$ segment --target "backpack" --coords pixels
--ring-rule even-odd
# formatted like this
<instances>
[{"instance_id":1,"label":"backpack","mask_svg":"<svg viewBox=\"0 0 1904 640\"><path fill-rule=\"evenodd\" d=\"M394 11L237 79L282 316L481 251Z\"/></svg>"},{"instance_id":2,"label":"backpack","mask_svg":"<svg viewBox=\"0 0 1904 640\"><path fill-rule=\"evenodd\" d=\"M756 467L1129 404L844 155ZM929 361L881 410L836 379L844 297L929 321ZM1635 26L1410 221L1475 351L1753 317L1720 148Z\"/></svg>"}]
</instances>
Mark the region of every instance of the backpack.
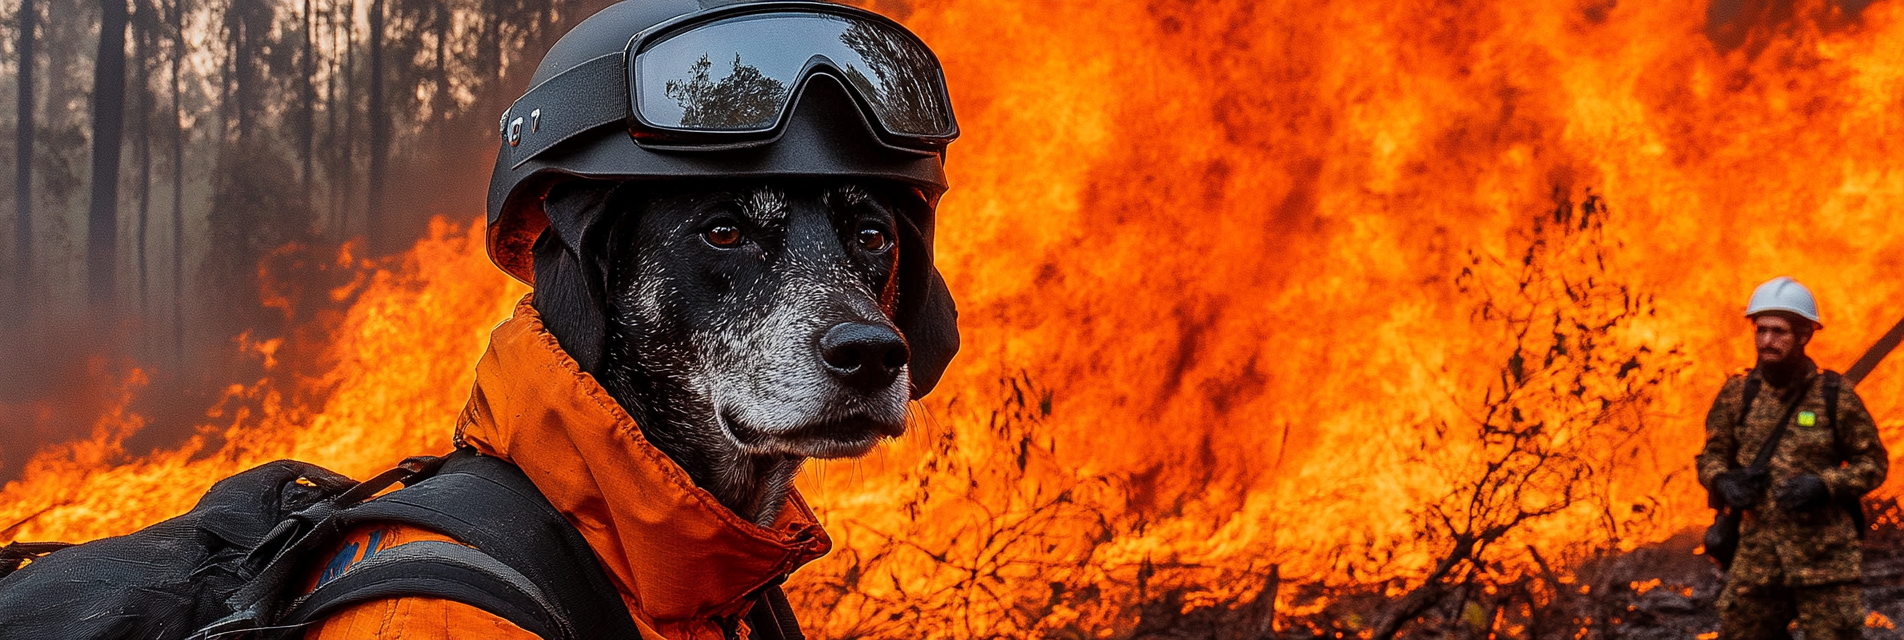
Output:
<instances>
[{"instance_id":1,"label":"backpack","mask_svg":"<svg viewBox=\"0 0 1904 640\"><path fill-rule=\"evenodd\" d=\"M440 458L420 456L361 484L306 462L270 462L216 483L190 512L130 534L52 551L16 570L20 556L49 550L49 546L8 545L14 559L0 551L0 640L55 637L95 639L214 640L298 638L307 627L350 605L403 595L439 597L481 608L547 640L641 637L631 615L585 540L514 465L465 449ZM420 540L370 553L347 571L302 596L291 592L311 568L313 554L336 545L352 527L375 521L428 528L467 545ZM754 640L802 640L784 593L776 585L761 589L747 617ZM406 488L371 500L372 496L399 481ZM732 638L739 620L726 621Z\"/></svg>"}]
</instances>

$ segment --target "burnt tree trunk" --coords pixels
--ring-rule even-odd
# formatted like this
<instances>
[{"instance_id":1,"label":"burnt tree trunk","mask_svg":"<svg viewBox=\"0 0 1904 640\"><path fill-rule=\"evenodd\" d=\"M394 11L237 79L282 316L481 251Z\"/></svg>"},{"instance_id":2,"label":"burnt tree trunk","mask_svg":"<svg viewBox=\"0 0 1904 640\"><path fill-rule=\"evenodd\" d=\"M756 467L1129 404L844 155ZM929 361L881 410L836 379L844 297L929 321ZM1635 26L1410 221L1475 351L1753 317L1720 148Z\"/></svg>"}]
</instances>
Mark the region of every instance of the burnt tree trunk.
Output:
<instances>
[{"instance_id":1,"label":"burnt tree trunk","mask_svg":"<svg viewBox=\"0 0 1904 640\"><path fill-rule=\"evenodd\" d=\"M381 211L386 165L387 146L391 121L384 105L384 88L385 62L383 53L385 32L385 0L372 0L369 12L368 50L370 69L366 116L369 122L369 145L368 182L365 223L365 232L368 237L368 245L374 253L386 243L381 230L383 216Z\"/></svg>"},{"instance_id":2,"label":"burnt tree trunk","mask_svg":"<svg viewBox=\"0 0 1904 640\"><path fill-rule=\"evenodd\" d=\"M338 98L337 89L341 58L337 48L338 10L334 5L325 15L326 34L329 40L331 54L323 61L328 71L322 97L325 108L325 123L327 148L333 150L339 146L340 138L338 115ZM335 226L339 215L338 196L339 192L336 154L332 152L326 156L327 189L326 194L328 223ZM339 233L340 241L343 234Z\"/></svg>"},{"instance_id":3,"label":"burnt tree trunk","mask_svg":"<svg viewBox=\"0 0 1904 640\"><path fill-rule=\"evenodd\" d=\"M449 49L448 42L451 36L450 27L452 16L452 9L446 4L435 6L434 27L436 38L434 55L436 83L437 86L433 98L436 122L440 124L448 120L454 108L454 102L451 95L451 79L447 63Z\"/></svg>"},{"instance_id":4,"label":"burnt tree trunk","mask_svg":"<svg viewBox=\"0 0 1904 640\"><path fill-rule=\"evenodd\" d=\"M133 57L138 69L132 89L134 124L133 142L139 169L137 221L136 232L136 251L139 307L142 317L149 312L149 280L147 250L151 193L150 115L153 101L148 78L151 66L148 61L151 55L151 32L147 27L152 20L151 9L145 0L138 0L133 23Z\"/></svg>"},{"instance_id":5,"label":"burnt tree trunk","mask_svg":"<svg viewBox=\"0 0 1904 640\"><path fill-rule=\"evenodd\" d=\"M354 80L358 67L356 42L357 28L354 0L345 0L344 9L346 24L344 42L343 77L352 80L342 83L343 128L336 141L339 200L338 233L340 238L346 239L350 237L349 215L355 204L350 197L356 190L355 179L357 172L354 164L359 126L357 104L358 89Z\"/></svg>"},{"instance_id":6,"label":"burnt tree trunk","mask_svg":"<svg viewBox=\"0 0 1904 640\"><path fill-rule=\"evenodd\" d=\"M486 87L496 92L501 86L501 35L503 19L500 15L496 0L483 0L483 21L484 27L479 40L477 64L484 74Z\"/></svg>"},{"instance_id":7,"label":"burnt tree trunk","mask_svg":"<svg viewBox=\"0 0 1904 640\"><path fill-rule=\"evenodd\" d=\"M252 6L261 0L234 0L226 10L227 45L229 49L228 93L226 100L236 123L236 139L241 148L249 141L252 128L252 105L255 88L252 79L254 60L253 38L264 34L253 34L250 30L250 17L257 9Z\"/></svg>"},{"instance_id":8,"label":"burnt tree trunk","mask_svg":"<svg viewBox=\"0 0 1904 640\"><path fill-rule=\"evenodd\" d=\"M184 360L185 323L183 314L185 295L183 272L185 247L184 243L183 198L184 176L184 113L182 103L182 62L186 55L184 32L184 0L173 0L171 7L171 21L173 48L170 64L172 126L171 135L172 169L172 208L173 342L175 363L182 364Z\"/></svg>"},{"instance_id":9,"label":"burnt tree trunk","mask_svg":"<svg viewBox=\"0 0 1904 640\"><path fill-rule=\"evenodd\" d=\"M316 71L316 64L314 4L313 0L303 0L303 20L304 36L301 63L302 77L298 79L302 108L300 126L300 153L302 160L301 185L304 203L312 207L314 183L314 141L316 133L316 93L313 81Z\"/></svg>"},{"instance_id":10,"label":"burnt tree trunk","mask_svg":"<svg viewBox=\"0 0 1904 640\"><path fill-rule=\"evenodd\" d=\"M19 28L17 49L19 54L16 128L16 209L15 232L16 241L15 296L13 304L9 305L22 319L29 314L34 285L32 276L34 264L32 213L32 177L35 122L34 72L36 61L34 52L37 10L34 0L22 0L18 20Z\"/></svg>"},{"instance_id":11,"label":"burnt tree trunk","mask_svg":"<svg viewBox=\"0 0 1904 640\"><path fill-rule=\"evenodd\" d=\"M335 86L335 96L331 101L331 171L331 197L337 211L337 239L350 241L350 211L356 204L352 198L356 192L356 167L352 162L356 156L358 121L356 117L356 68L356 2L345 0L343 7L343 58L336 62L340 71L332 76L343 76L344 80ZM337 118L343 118L343 128L337 128Z\"/></svg>"},{"instance_id":12,"label":"burnt tree trunk","mask_svg":"<svg viewBox=\"0 0 1904 640\"><path fill-rule=\"evenodd\" d=\"M110 310L115 292L117 225L117 201L125 100L126 70L125 39L128 23L128 12L124 0L101 0L101 25L94 78L91 195L88 217L88 274L89 298L98 309Z\"/></svg>"}]
</instances>

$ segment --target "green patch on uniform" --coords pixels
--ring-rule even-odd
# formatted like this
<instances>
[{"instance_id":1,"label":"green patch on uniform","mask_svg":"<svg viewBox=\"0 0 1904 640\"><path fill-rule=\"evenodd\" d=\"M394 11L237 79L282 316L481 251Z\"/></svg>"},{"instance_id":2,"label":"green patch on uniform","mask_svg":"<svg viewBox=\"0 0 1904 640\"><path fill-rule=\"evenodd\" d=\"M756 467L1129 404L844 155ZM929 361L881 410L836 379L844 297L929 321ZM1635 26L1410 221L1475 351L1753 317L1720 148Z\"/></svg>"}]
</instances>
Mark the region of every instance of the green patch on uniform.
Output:
<instances>
[{"instance_id":1,"label":"green patch on uniform","mask_svg":"<svg viewBox=\"0 0 1904 640\"><path fill-rule=\"evenodd\" d=\"M1817 422L1817 417L1815 413L1808 411L1800 411L1797 416L1797 425L1804 427L1809 427L1816 426Z\"/></svg>"}]
</instances>

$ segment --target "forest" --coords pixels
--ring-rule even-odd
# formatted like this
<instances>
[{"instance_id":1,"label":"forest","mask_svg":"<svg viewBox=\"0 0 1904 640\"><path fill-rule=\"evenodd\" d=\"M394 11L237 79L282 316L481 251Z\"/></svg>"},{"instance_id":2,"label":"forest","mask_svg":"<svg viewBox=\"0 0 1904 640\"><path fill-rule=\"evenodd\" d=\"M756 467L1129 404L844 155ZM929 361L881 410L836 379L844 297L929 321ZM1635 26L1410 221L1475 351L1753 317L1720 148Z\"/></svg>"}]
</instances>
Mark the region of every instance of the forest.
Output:
<instances>
[{"instance_id":1,"label":"forest","mask_svg":"<svg viewBox=\"0 0 1904 640\"><path fill-rule=\"evenodd\" d=\"M0 200L12 205L0 234L0 314L15 329L0 343L0 405L13 410L0 417L0 477L12 477L29 452L72 427L48 398L85 396L86 376L143 363L154 388L143 396L160 423L186 423L211 401L200 389L246 375L256 362L230 345L241 336L272 336L338 302L323 295L323 266L344 256L373 257L408 249L435 215L472 220L482 211L482 177L496 141L495 118L526 85L534 63L555 39L608 0L102 0L23 0L0 9L0 98L16 116L0 122L0 137L13 142L12 175ZM157 428L153 445L178 434Z\"/></svg>"}]
</instances>

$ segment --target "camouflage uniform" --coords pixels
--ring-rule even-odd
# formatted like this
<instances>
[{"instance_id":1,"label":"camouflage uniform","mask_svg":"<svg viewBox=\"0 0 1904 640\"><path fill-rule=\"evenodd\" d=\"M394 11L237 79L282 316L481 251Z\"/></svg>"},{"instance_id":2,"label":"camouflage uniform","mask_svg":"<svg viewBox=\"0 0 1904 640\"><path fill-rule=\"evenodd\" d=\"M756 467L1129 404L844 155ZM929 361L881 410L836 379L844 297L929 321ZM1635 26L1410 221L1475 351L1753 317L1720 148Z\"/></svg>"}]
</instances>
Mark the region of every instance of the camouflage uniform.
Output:
<instances>
[{"instance_id":1,"label":"camouflage uniform","mask_svg":"<svg viewBox=\"0 0 1904 640\"><path fill-rule=\"evenodd\" d=\"M1770 488L1757 507L1744 511L1739 548L1718 601L1722 621L1720 639L1733 640L1786 637L1785 626L1796 617L1808 640L1861 638L1865 614L1859 596L1862 548L1851 513L1843 504L1881 485L1888 471L1888 457L1870 414L1850 385L1841 383L1837 409L1838 424L1831 424L1824 397L1824 383L1816 367L1807 361L1792 385L1809 388L1769 464ZM1697 459L1700 482L1710 489L1720 473L1749 466L1782 417L1787 390L1763 382L1742 427L1737 427L1746 376L1734 376L1725 383L1706 419L1706 445ZM1834 504L1806 511L1789 511L1778 506L1773 496L1784 481L1806 473L1823 479Z\"/></svg>"}]
</instances>

